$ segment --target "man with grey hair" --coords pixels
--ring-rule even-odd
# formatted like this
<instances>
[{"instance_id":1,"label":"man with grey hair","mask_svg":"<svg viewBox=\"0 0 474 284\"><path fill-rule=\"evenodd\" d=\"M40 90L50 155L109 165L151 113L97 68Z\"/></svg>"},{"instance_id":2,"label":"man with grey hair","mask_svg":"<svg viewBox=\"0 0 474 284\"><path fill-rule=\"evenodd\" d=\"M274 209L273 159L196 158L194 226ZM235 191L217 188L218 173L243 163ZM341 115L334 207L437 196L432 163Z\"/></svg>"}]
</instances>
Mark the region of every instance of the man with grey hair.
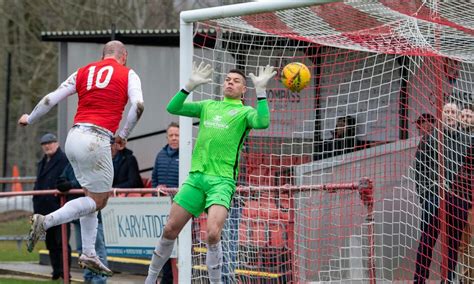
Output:
<instances>
[{"instance_id":1,"label":"man with grey hair","mask_svg":"<svg viewBox=\"0 0 474 284\"><path fill-rule=\"evenodd\" d=\"M40 142L42 150L44 154L38 164L37 175L34 187L35 191L55 189L57 180L64 168L68 166L69 162L65 154L60 147L55 134L47 133L41 137ZM47 234L45 239L45 243L48 250L52 269L52 280L56 280L62 277L66 279L71 276L63 274L62 251L61 226L53 226L47 230ZM34 213L46 215L60 208L60 201L58 196L48 195L35 195L33 198L33 205ZM68 246L68 257L70 265L71 253L71 248L67 243L63 245ZM67 235L69 240L70 232L69 223L67 226Z\"/></svg>"},{"instance_id":2,"label":"man with grey hair","mask_svg":"<svg viewBox=\"0 0 474 284\"><path fill-rule=\"evenodd\" d=\"M26 126L35 122L59 102L76 93L78 94L78 106L73 126L68 134L65 147L67 156L72 166L77 179L82 186L86 196L69 201L61 208L45 216L38 214L32 215L32 225L27 241L27 249L31 252L39 239L47 229L79 218L81 225L81 233L83 247L82 254L79 258L79 265L92 271L108 276L112 275L112 271L101 262L95 251L95 243L98 223L97 212L106 206L113 180L114 171L111 154L111 141L124 146L128 137L142 114L144 106L140 80L137 74L126 66L128 53L123 43L119 41L110 41L104 45L102 60L92 63L80 68L74 73L54 91L45 96L37 105L31 113L22 115L18 122L22 126ZM124 109L129 99L131 104L125 124L117 133Z\"/></svg>"}]
</instances>

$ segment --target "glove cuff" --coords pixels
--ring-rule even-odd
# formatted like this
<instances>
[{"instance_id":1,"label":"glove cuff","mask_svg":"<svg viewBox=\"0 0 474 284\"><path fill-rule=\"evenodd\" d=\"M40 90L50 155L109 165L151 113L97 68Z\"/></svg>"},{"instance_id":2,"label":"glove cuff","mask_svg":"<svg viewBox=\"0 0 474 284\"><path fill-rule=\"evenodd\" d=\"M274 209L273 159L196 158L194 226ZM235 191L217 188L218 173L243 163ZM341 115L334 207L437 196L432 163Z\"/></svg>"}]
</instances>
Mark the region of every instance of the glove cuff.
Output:
<instances>
[{"instance_id":1,"label":"glove cuff","mask_svg":"<svg viewBox=\"0 0 474 284\"><path fill-rule=\"evenodd\" d=\"M256 94L258 99L265 99L267 98L266 89L256 89Z\"/></svg>"},{"instance_id":2,"label":"glove cuff","mask_svg":"<svg viewBox=\"0 0 474 284\"><path fill-rule=\"evenodd\" d=\"M196 87L196 85L191 82L188 81L185 85L184 88L187 92L188 90L188 93L192 92Z\"/></svg>"},{"instance_id":3,"label":"glove cuff","mask_svg":"<svg viewBox=\"0 0 474 284\"><path fill-rule=\"evenodd\" d=\"M185 86L180 90L187 95L188 95L192 92L188 90L186 86Z\"/></svg>"}]
</instances>

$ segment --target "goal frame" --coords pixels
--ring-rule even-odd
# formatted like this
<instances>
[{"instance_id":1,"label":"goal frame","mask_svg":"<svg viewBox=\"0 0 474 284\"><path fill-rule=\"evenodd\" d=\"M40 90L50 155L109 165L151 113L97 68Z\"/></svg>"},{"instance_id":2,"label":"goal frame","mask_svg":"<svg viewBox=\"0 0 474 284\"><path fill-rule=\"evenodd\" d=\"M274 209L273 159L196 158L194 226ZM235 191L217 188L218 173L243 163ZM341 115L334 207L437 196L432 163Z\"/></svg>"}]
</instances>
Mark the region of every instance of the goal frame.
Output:
<instances>
[{"instance_id":1,"label":"goal frame","mask_svg":"<svg viewBox=\"0 0 474 284\"><path fill-rule=\"evenodd\" d=\"M193 43L193 23L195 22L220 18L248 15L280 10L305 7L312 5L319 5L336 2L343 2L339 0L300 0L292 2L288 1L274 2L254 2L230 5L186 11L180 12L180 45L179 80L180 86L184 86L191 73L194 50ZM191 283L192 275L192 257L191 253L192 247L191 220L185 225L178 238L178 275L180 282L187 283ZM179 184L182 184L187 176L191 167L192 144L192 119L187 117L179 116L180 132L179 175ZM192 92L188 97L189 101L193 101Z\"/></svg>"}]
</instances>

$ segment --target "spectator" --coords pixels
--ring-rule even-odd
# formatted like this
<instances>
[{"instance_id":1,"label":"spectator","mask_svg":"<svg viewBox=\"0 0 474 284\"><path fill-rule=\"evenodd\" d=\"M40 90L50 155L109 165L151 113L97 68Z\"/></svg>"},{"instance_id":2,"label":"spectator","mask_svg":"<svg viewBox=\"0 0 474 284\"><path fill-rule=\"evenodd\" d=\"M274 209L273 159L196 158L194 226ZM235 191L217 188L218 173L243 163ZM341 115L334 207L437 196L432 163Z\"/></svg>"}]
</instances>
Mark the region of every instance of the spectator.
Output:
<instances>
[{"instance_id":1,"label":"spectator","mask_svg":"<svg viewBox=\"0 0 474 284\"><path fill-rule=\"evenodd\" d=\"M167 128L167 145L163 147L156 157L155 163L152 174L152 187L179 188L179 125L173 121ZM171 260L168 259L162 270L161 284L173 283L173 278Z\"/></svg>"},{"instance_id":2,"label":"spectator","mask_svg":"<svg viewBox=\"0 0 474 284\"><path fill-rule=\"evenodd\" d=\"M38 169L36 181L34 186L34 190L40 190L55 189L57 180L64 169L69 163L65 154L61 149L54 134L48 133L41 137L40 142L44 155L38 164ZM64 278L63 272L61 226L59 225L48 228L45 240L47 249L49 250L49 255L52 268L52 279L56 280L60 278ZM33 201L34 213L45 215L50 213L60 208L60 201L58 196L47 195L41 196L34 196ZM71 259L71 249L68 243L69 261L69 266ZM69 224L66 224L68 236L68 241L70 236L70 231Z\"/></svg>"},{"instance_id":3,"label":"spectator","mask_svg":"<svg viewBox=\"0 0 474 284\"><path fill-rule=\"evenodd\" d=\"M117 188L143 188L143 183L139 171L138 163L132 151L125 147L125 146L118 143L113 143L111 147L112 153L112 158L114 171L114 175L112 187Z\"/></svg>"},{"instance_id":4,"label":"spectator","mask_svg":"<svg viewBox=\"0 0 474 284\"><path fill-rule=\"evenodd\" d=\"M62 192L66 192L72 189L82 189L82 187L77 180L74 173L72 166L68 164L62 173L58 181L57 186L58 190ZM101 215L100 210L98 213L98 226L96 240L95 245L95 249L98 256L104 265L108 266L103 227ZM83 276L85 283L102 284L107 283L107 276L105 275L95 273L87 268L83 271ZM81 232L80 223L79 218L70 223L72 223L74 227L76 243L77 245L77 251L80 255L82 251L82 247ZM70 195L69 199L73 199L78 196Z\"/></svg>"},{"instance_id":5,"label":"spectator","mask_svg":"<svg viewBox=\"0 0 474 284\"><path fill-rule=\"evenodd\" d=\"M444 190L446 214L446 220L441 220L447 223L448 247L448 255L442 257L448 257L448 272L447 277L448 281L452 281L454 277L454 272L457 262L457 253L462 232L467 220L467 211L471 204L453 192L453 183L466 153L466 148L461 142L461 134L457 128L458 108L454 103L448 103L443 108L442 127L441 131L436 128L421 141L415 156L415 179L417 183L417 190L422 208L421 233L416 260L414 283L425 283L429 276L429 270L432 258L433 249L439 236L440 226L439 212L440 200L440 190ZM441 145L439 145L438 137L443 137ZM444 162L437 163L442 156ZM441 147L443 156L438 154ZM444 165L439 169L438 164Z\"/></svg>"},{"instance_id":6,"label":"spectator","mask_svg":"<svg viewBox=\"0 0 474 284\"><path fill-rule=\"evenodd\" d=\"M466 108L461 111L460 117L461 129L463 132L469 150L468 151L459 174L456 180L456 190L460 196L462 196L470 203L471 207L468 214L468 221L464 231L463 237L459 251L462 253L462 264L461 271L463 283L472 283L474 280L474 247L472 243L472 237L474 218L472 206L472 195L474 180L474 151L473 147L474 139L474 113L472 107L470 108Z\"/></svg>"},{"instance_id":7,"label":"spectator","mask_svg":"<svg viewBox=\"0 0 474 284\"><path fill-rule=\"evenodd\" d=\"M416 121L416 127L422 136L423 136L432 132L435 126L436 120L433 115L432 115L428 113L424 113L420 115Z\"/></svg>"},{"instance_id":8,"label":"spectator","mask_svg":"<svg viewBox=\"0 0 474 284\"><path fill-rule=\"evenodd\" d=\"M331 133L332 135L330 139L323 142L319 149L315 150L315 160L327 158L340 155L347 153L353 152L357 147L362 145L363 143L357 139L356 134L356 120L353 116L337 117L335 129Z\"/></svg>"},{"instance_id":9,"label":"spectator","mask_svg":"<svg viewBox=\"0 0 474 284\"><path fill-rule=\"evenodd\" d=\"M152 174L152 187L161 187L178 188L179 184L179 125L173 121L167 128L167 140L168 142L156 156L155 163Z\"/></svg>"},{"instance_id":10,"label":"spectator","mask_svg":"<svg viewBox=\"0 0 474 284\"><path fill-rule=\"evenodd\" d=\"M471 108L465 108L461 111L460 116L461 127L464 132L469 134L473 134L474 132L474 113L473 106L469 107Z\"/></svg>"}]
</instances>

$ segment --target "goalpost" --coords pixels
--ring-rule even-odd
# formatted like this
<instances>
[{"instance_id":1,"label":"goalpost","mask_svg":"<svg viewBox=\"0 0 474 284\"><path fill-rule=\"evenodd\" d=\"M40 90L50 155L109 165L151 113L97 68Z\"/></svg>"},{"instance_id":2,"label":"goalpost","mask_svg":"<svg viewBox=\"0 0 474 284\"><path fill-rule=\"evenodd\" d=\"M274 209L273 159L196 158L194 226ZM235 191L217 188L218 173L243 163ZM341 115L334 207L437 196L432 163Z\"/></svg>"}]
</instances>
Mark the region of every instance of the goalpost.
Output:
<instances>
[{"instance_id":1,"label":"goalpost","mask_svg":"<svg viewBox=\"0 0 474 284\"><path fill-rule=\"evenodd\" d=\"M277 75L266 90L271 111L271 125L267 130L252 130L241 157L238 187L222 237L224 253L223 282L228 283L311 283L357 281L370 284L379 281L407 281L430 273L430 280L462 279L462 271L473 267L465 263L466 255L458 246L461 236L466 237L471 204L472 178L472 135L474 127L465 118L474 104L474 25L470 19L474 4L467 2L454 5L441 1L326 1L284 1L240 4L182 12L180 32L180 84L184 85L190 74L193 61L210 63L214 67L213 83L200 87L191 94L189 100L222 99L221 85L228 70L235 68L254 74L258 66L270 64L280 71L289 62L300 62L308 66L312 74L312 84L297 94L284 88ZM184 283L207 283L205 260L206 222L204 217L191 221L180 235L178 242L179 279ZM180 183L187 176L197 128L189 118L180 117ZM452 102L458 109L454 123L443 118L443 106ZM427 135L417 129L417 121L430 121L435 129ZM256 100L252 84L248 79L249 90L245 95L244 104L254 105ZM423 240L424 247L419 251L419 241L424 235L438 242L431 247Z\"/></svg>"}]
</instances>

